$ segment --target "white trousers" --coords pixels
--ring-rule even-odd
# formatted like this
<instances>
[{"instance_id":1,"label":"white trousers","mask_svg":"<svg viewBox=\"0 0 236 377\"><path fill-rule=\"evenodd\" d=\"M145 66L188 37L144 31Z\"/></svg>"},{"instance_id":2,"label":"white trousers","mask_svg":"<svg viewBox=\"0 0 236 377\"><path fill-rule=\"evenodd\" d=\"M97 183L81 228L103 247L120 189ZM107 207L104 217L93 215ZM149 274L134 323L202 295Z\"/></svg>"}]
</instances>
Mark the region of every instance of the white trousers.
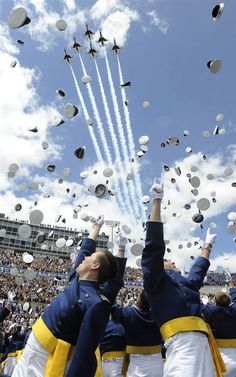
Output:
<instances>
[{"instance_id":1,"label":"white trousers","mask_svg":"<svg viewBox=\"0 0 236 377\"><path fill-rule=\"evenodd\" d=\"M164 365L164 372L163 377L215 377L216 375L215 368L211 354L207 336L203 333L190 331L176 334L176 335L170 338L165 342L166 354L166 361Z\"/></svg>"},{"instance_id":2,"label":"white trousers","mask_svg":"<svg viewBox=\"0 0 236 377\"><path fill-rule=\"evenodd\" d=\"M224 348L220 347L219 349L222 357L225 363L227 370L227 371L228 372L224 373L224 377L235 377L236 375L236 348Z\"/></svg>"},{"instance_id":3,"label":"white trousers","mask_svg":"<svg viewBox=\"0 0 236 377\"><path fill-rule=\"evenodd\" d=\"M130 354L130 362L127 373L127 377L162 377L163 375L163 362L162 358L161 353L158 353L149 355Z\"/></svg>"},{"instance_id":4,"label":"white trousers","mask_svg":"<svg viewBox=\"0 0 236 377\"><path fill-rule=\"evenodd\" d=\"M102 360L102 376L105 377L122 377L122 370L123 362L123 358L112 358L110 359L106 359Z\"/></svg>"},{"instance_id":5,"label":"white trousers","mask_svg":"<svg viewBox=\"0 0 236 377\"><path fill-rule=\"evenodd\" d=\"M7 358L4 365L4 374L11 376L15 367L17 363L17 361L16 357L11 357L11 356Z\"/></svg>"},{"instance_id":6,"label":"white trousers","mask_svg":"<svg viewBox=\"0 0 236 377\"><path fill-rule=\"evenodd\" d=\"M32 332L31 332L25 348L23 352L22 356L16 366L12 375L12 377L44 377L44 374L49 354L41 345L36 338ZM69 365L68 361L65 372L67 372Z\"/></svg>"}]
</instances>

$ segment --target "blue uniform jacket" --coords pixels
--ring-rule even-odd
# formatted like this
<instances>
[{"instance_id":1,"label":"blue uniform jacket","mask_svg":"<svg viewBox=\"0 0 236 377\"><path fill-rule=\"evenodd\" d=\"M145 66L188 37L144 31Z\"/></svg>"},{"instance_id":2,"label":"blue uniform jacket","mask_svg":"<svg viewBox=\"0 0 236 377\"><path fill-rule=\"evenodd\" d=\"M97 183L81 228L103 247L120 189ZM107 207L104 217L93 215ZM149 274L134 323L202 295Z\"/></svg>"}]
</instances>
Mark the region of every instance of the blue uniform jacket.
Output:
<instances>
[{"instance_id":1,"label":"blue uniform jacket","mask_svg":"<svg viewBox=\"0 0 236 377\"><path fill-rule=\"evenodd\" d=\"M212 304L202 305L201 308L204 318L209 324L214 334L215 338L220 339L236 339L236 288L231 288L229 291L231 299L231 303L229 307L225 308L220 307Z\"/></svg>"},{"instance_id":2,"label":"blue uniform jacket","mask_svg":"<svg viewBox=\"0 0 236 377\"><path fill-rule=\"evenodd\" d=\"M126 347L126 333L124 328L121 324L117 323L110 319L107 325L103 339L100 344L100 351L102 356L105 352L124 351Z\"/></svg>"},{"instance_id":3,"label":"blue uniform jacket","mask_svg":"<svg viewBox=\"0 0 236 377\"><path fill-rule=\"evenodd\" d=\"M130 307L122 308L117 305L112 307L112 319L121 323L124 327L126 331L127 345L132 346L152 346L161 344L161 335L158 328L156 324L153 320L151 311L146 312L141 310L134 306Z\"/></svg>"},{"instance_id":4,"label":"blue uniform jacket","mask_svg":"<svg viewBox=\"0 0 236 377\"><path fill-rule=\"evenodd\" d=\"M146 242L142 257L142 267L144 283L144 287L149 301L152 308L153 318L159 327L168 321L177 318L187 316L194 316L201 317L200 306L200 298L199 291L203 283L203 281L209 267L210 263L205 257L198 257L191 269L187 278L182 277L179 273L171 270L165 270L163 257L165 252L165 245L163 235L163 223L149 221L147 224Z\"/></svg>"},{"instance_id":5,"label":"blue uniform jacket","mask_svg":"<svg viewBox=\"0 0 236 377\"><path fill-rule=\"evenodd\" d=\"M76 377L80 375L84 377L93 377L96 369L96 359L94 353L104 334L106 326L109 318L111 303L113 303L119 290L123 285L123 276L126 262L126 258L117 258L120 267L118 277L115 279L106 283L101 291L98 283L94 281L84 280L79 280L76 269L83 260L85 256L90 256L96 249L96 242L86 237L83 241L74 266L71 272L70 283L52 302L45 310L42 316L43 320L49 329L58 339L62 339L76 347L73 358L66 376L69 377ZM101 292L108 300L101 299Z\"/></svg>"}]
</instances>

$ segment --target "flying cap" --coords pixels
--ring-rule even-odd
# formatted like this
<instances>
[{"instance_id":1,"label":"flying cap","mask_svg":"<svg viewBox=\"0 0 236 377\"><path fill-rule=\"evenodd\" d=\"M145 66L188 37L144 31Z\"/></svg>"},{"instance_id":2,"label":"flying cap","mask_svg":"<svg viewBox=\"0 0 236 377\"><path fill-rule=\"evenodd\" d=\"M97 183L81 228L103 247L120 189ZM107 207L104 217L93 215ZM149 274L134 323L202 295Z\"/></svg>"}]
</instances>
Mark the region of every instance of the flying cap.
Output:
<instances>
[{"instance_id":1,"label":"flying cap","mask_svg":"<svg viewBox=\"0 0 236 377\"><path fill-rule=\"evenodd\" d=\"M139 144L142 145L146 145L149 141L149 136L141 136L139 139Z\"/></svg>"},{"instance_id":2,"label":"flying cap","mask_svg":"<svg viewBox=\"0 0 236 377\"><path fill-rule=\"evenodd\" d=\"M193 166L190 167L191 172L196 172L198 169L198 167L193 165Z\"/></svg>"},{"instance_id":3,"label":"flying cap","mask_svg":"<svg viewBox=\"0 0 236 377\"><path fill-rule=\"evenodd\" d=\"M13 60L10 65L12 68L15 68L16 64L17 66L17 61L15 60Z\"/></svg>"},{"instance_id":4,"label":"flying cap","mask_svg":"<svg viewBox=\"0 0 236 377\"><path fill-rule=\"evenodd\" d=\"M87 75L83 75L85 76L82 76L81 81L85 84L87 84L91 82L91 76Z\"/></svg>"},{"instance_id":5,"label":"flying cap","mask_svg":"<svg viewBox=\"0 0 236 377\"><path fill-rule=\"evenodd\" d=\"M64 168L63 171L63 176L65 177L69 177L71 173L71 170L68 168Z\"/></svg>"},{"instance_id":6,"label":"flying cap","mask_svg":"<svg viewBox=\"0 0 236 377\"><path fill-rule=\"evenodd\" d=\"M231 234L235 233L236 231L236 226L234 222L232 221L231 220L228 224L227 229L228 229L228 233Z\"/></svg>"},{"instance_id":7,"label":"flying cap","mask_svg":"<svg viewBox=\"0 0 236 377\"><path fill-rule=\"evenodd\" d=\"M60 31L65 31L67 27L67 24L65 20L60 19L60 21L59 19L56 23L56 28Z\"/></svg>"},{"instance_id":8,"label":"flying cap","mask_svg":"<svg viewBox=\"0 0 236 377\"><path fill-rule=\"evenodd\" d=\"M113 174L113 170L112 169L108 167L109 168L105 168L103 171L103 175L108 178L112 176Z\"/></svg>"},{"instance_id":9,"label":"flying cap","mask_svg":"<svg viewBox=\"0 0 236 377\"><path fill-rule=\"evenodd\" d=\"M189 181L192 186L192 187L197 188L200 186L201 182L199 178L200 177L194 176L190 178Z\"/></svg>"},{"instance_id":10,"label":"flying cap","mask_svg":"<svg viewBox=\"0 0 236 377\"><path fill-rule=\"evenodd\" d=\"M21 210L22 209L22 205L19 203L18 202L15 206L15 211L17 211L17 212Z\"/></svg>"},{"instance_id":11,"label":"flying cap","mask_svg":"<svg viewBox=\"0 0 236 377\"><path fill-rule=\"evenodd\" d=\"M197 201L197 206L199 210L203 211L207 210L210 206L210 201L206 198L202 198Z\"/></svg>"},{"instance_id":12,"label":"flying cap","mask_svg":"<svg viewBox=\"0 0 236 377\"><path fill-rule=\"evenodd\" d=\"M0 228L0 237L3 237L3 239L6 235L6 229L2 228L1 230Z\"/></svg>"},{"instance_id":13,"label":"flying cap","mask_svg":"<svg viewBox=\"0 0 236 377\"><path fill-rule=\"evenodd\" d=\"M147 195L146 195L142 197L142 203L145 204L149 203L150 201L150 197Z\"/></svg>"},{"instance_id":14,"label":"flying cap","mask_svg":"<svg viewBox=\"0 0 236 377\"><path fill-rule=\"evenodd\" d=\"M133 244L130 249L131 254L135 256L138 256L142 254L143 249L143 245L136 243L137 244Z\"/></svg>"},{"instance_id":15,"label":"flying cap","mask_svg":"<svg viewBox=\"0 0 236 377\"><path fill-rule=\"evenodd\" d=\"M57 238L56 245L59 249L60 248L64 247L66 244L66 240L63 238L59 238L58 240Z\"/></svg>"},{"instance_id":16,"label":"flying cap","mask_svg":"<svg viewBox=\"0 0 236 377\"><path fill-rule=\"evenodd\" d=\"M16 163L12 163L11 165L10 163L9 169L8 167L9 172L14 172L15 173L19 168L18 164Z\"/></svg>"},{"instance_id":17,"label":"flying cap","mask_svg":"<svg viewBox=\"0 0 236 377\"><path fill-rule=\"evenodd\" d=\"M101 184L100 184L96 186L94 190L95 196L100 198L104 196L105 195L107 191L107 187L105 185Z\"/></svg>"},{"instance_id":18,"label":"flying cap","mask_svg":"<svg viewBox=\"0 0 236 377\"><path fill-rule=\"evenodd\" d=\"M25 224L21 225L18 229L18 234L20 239L24 239L24 240L28 239L31 235L31 227L29 225Z\"/></svg>"},{"instance_id":19,"label":"flying cap","mask_svg":"<svg viewBox=\"0 0 236 377\"><path fill-rule=\"evenodd\" d=\"M90 218L86 213L82 212L80 215L80 217L83 221L88 222Z\"/></svg>"},{"instance_id":20,"label":"flying cap","mask_svg":"<svg viewBox=\"0 0 236 377\"><path fill-rule=\"evenodd\" d=\"M131 229L126 225L122 225L121 229L122 229L125 234L130 234L131 233Z\"/></svg>"},{"instance_id":21,"label":"flying cap","mask_svg":"<svg viewBox=\"0 0 236 377\"><path fill-rule=\"evenodd\" d=\"M188 147L184 150L188 153L191 153L192 152L192 148L190 147Z\"/></svg>"},{"instance_id":22,"label":"flying cap","mask_svg":"<svg viewBox=\"0 0 236 377\"><path fill-rule=\"evenodd\" d=\"M19 28L29 23L30 23L31 20L28 18L26 9L22 7L20 7L13 10L8 17L8 18L7 22L9 27L13 29Z\"/></svg>"},{"instance_id":23,"label":"flying cap","mask_svg":"<svg viewBox=\"0 0 236 377\"><path fill-rule=\"evenodd\" d=\"M207 138L211 137L210 136L210 132L206 130L204 131L203 131L202 135Z\"/></svg>"},{"instance_id":24,"label":"flying cap","mask_svg":"<svg viewBox=\"0 0 236 377\"><path fill-rule=\"evenodd\" d=\"M28 264L33 262L34 258L33 255L26 253L23 255L23 261Z\"/></svg>"},{"instance_id":25,"label":"flying cap","mask_svg":"<svg viewBox=\"0 0 236 377\"><path fill-rule=\"evenodd\" d=\"M36 242L41 243L43 243L44 242L46 237L44 233L43 232L39 232L36 236Z\"/></svg>"},{"instance_id":26,"label":"flying cap","mask_svg":"<svg viewBox=\"0 0 236 377\"><path fill-rule=\"evenodd\" d=\"M192 220L196 223L200 223L204 220L204 216L200 213L196 213L198 214L193 215Z\"/></svg>"},{"instance_id":27,"label":"flying cap","mask_svg":"<svg viewBox=\"0 0 236 377\"><path fill-rule=\"evenodd\" d=\"M225 128L221 128L219 131L219 135L221 135L221 136L225 135L226 131L226 129Z\"/></svg>"},{"instance_id":28,"label":"flying cap","mask_svg":"<svg viewBox=\"0 0 236 377\"><path fill-rule=\"evenodd\" d=\"M81 147L80 147L74 151L74 155L79 159L82 159L84 156L85 150L85 146Z\"/></svg>"},{"instance_id":29,"label":"flying cap","mask_svg":"<svg viewBox=\"0 0 236 377\"><path fill-rule=\"evenodd\" d=\"M207 179L209 180L213 180L214 179L214 175L210 173L208 174L207 175Z\"/></svg>"},{"instance_id":30,"label":"flying cap","mask_svg":"<svg viewBox=\"0 0 236 377\"><path fill-rule=\"evenodd\" d=\"M216 7L215 5L212 11L212 17L214 21L218 20L221 16L223 12L224 8L224 3L219 3L221 4L217 4Z\"/></svg>"},{"instance_id":31,"label":"flying cap","mask_svg":"<svg viewBox=\"0 0 236 377\"><path fill-rule=\"evenodd\" d=\"M141 145L140 148L143 153L146 153L148 150L148 146L146 145Z\"/></svg>"},{"instance_id":32,"label":"flying cap","mask_svg":"<svg viewBox=\"0 0 236 377\"><path fill-rule=\"evenodd\" d=\"M43 144L42 145L43 149L47 149L49 146L49 144L45 141L41 143Z\"/></svg>"},{"instance_id":33,"label":"flying cap","mask_svg":"<svg viewBox=\"0 0 236 377\"><path fill-rule=\"evenodd\" d=\"M233 174L233 169L230 167L226 168L224 171L224 175L227 177Z\"/></svg>"},{"instance_id":34,"label":"flying cap","mask_svg":"<svg viewBox=\"0 0 236 377\"><path fill-rule=\"evenodd\" d=\"M133 180L134 178L134 174L135 173L131 172L127 174L127 180Z\"/></svg>"},{"instance_id":35,"label":"flying cap","mask_svg":"<svg viewBox=\"0 0 236 377\"><path fill-rule=\"evenodd\" d=\"M183 132L184 136L188 136L190 133L190 131L188 130L186 130Z\"/></svg>"},{"instance_id":36,"label":"flying cap","mask_svg":"<svg viewBox=\"0 0 236 377\"><path fill-rule=\"evenodd\" d=\"M30 306L29 302L25 302L23 305L23 311L28 312L29 308L30 310Z\"/></svg>"},{"instance_id":37,"label":"flying cap","mask_svg":"<svg viewBox=\"0 0 236 377\"><path fill-rule=\"evenodd\" d=\"M65 96L65 92L63 90L59 89L55 91L57 92L56 93L61 97L64 97Z\"/></svg>"},{"instance_id":38,"label":"flying cap","mask_svg":"<svg viewBox=\"0 0 236 377\"><path fill-rule=\"evenodd\" d=\"M230 212L227 217L228 217L228 219L232 221L236 220L236 212Z\"/></svg>"},{"instance_id":39,"label":"flying cap","mask_svg":"<svg viewBox=\"0 0 236 377\"><path fill-rule=\"evenodd\" d=\"M145 100L142 105L144 109L145 108L148 108L150 105L149 101Z\"/></svg>"},{"instance_id":40,"label":"flying cap","mask_svg":"<svg viewBox=\"0 0 236 377\"><path fill-rule=\"evenodd\" d=\"M38 210L35 210L30 213L29 218L30 222L34 224L41 224L43 220L44 216L42 211Z\"/></svg>"},{"instance_id":41,"label":"flying cap","mask_svg":"<svg viewBox=\"0 0 236 377\"><path fill-rule=\"evenodd\" d=\"M74 240L72 239L68 239L66 242L66 246L69 247L73 245L74 244Z\"/></svg>"},{"instance_id":42,"label":"flying cap","mask_svg":"<svg viewBox=\"0 0 236 377\"><path fill-rule=\"evenodd\" d=\"M137 152L137 156L140 158L141 157L145 154L144 152L140 150L140 151Z\"/></svg>"},{"instance_id":43,"label":"flying cap","mask_svg":"<svg viewBox=\"0 0 236 377\"><path fill-rule=\"evenodd\" d=\"M175 136L172 136L168 138L166 142L167 144L175 146L179 145L179 138Z\"/></svg>"},{"instance_id":44,"label":"flying cap","mask_svg":"<svg viewBox=\"0 0 236 377\"><path fill-rule=\"evenodd\" d=\"M83 179L87 178L89 176L89 172L88 171L84 171L80 173L80 177Z\"/></svg>"},{"instance_id":45,"label":"flying cap","mask_svg":"<svg viewBox=\"0 0 236 377\"><path fill-rule=\"evenodd\" d=\"M56 165L52 164L51 164L47 166L47 170L50 172L54 172L56 168Z\"/></svg>"},{"instance_id":46,"label":"flying cap","mask_svg":"<svg viewBox=\"0 0 236 377\"><path fill-rule=\"evenodd\" d=\"M216 59L212 60L211 60L207 62L207 65L210 70L213 73L217 73L220 69L222 64L221 61L222 60Z\"/></svg>"},{"instance_id":47,"label":"flying cap","mask_svg":"<svg viewBox=\"0 0 236 377\"><path fill-rule=\"evenodd\" d=\"M217 113L216 120L218 122L220 122L224 120L224 114L220 113L218 115Z\"/></svg>"},{"instance_id":48,"label":"flying cap","mask_svg":"<svg viewBox=\"0 0 236 377\"><path fill-rule=\"evenodd\" d=\"M180 167L174 167L175 172L179 177L181 175L181 171Z\"/></svg>"},{"instance_id":49,"label":"flying cap","mask_svg":"<svg viewBox=\"0 0 236 377\"><path fill-rule=\"evenodd\" d=\"M57 127L65 123L64 119L60 116L56 116L52 121L52 125L56 127Z\"/></svg>"},{"instance_id":50,"label":"flying cap","mask_svg":"<svg viewBox=\"0 0 236 377\"><path fill-rule=\"evenodd\" d=\"M69 103L65 105L64 110L64 115L67 117L65 118L71 119L78 114L78 108L72 104L70 103Z\"/></svg>"}]
</instances>

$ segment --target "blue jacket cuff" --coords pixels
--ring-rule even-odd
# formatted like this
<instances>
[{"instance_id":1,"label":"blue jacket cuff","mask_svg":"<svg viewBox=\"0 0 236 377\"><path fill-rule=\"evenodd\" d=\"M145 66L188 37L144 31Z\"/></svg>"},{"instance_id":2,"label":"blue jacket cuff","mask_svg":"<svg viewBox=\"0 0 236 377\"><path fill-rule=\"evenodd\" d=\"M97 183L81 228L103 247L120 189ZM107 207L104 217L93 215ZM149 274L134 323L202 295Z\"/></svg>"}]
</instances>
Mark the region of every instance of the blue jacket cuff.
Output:
<instances>
[{"instance_id":1,"label":"blue jacket cuff","mask_svg":"<svg viewBox=\"0 0 236 377\"><path fill-rule=\"evenodd\" d=\"M146 239L150 239L163 237L163 223L161 222L156 222L148 221L146 224L146 228L147 230L146 235Z\"/></svg>"}]
</instances>

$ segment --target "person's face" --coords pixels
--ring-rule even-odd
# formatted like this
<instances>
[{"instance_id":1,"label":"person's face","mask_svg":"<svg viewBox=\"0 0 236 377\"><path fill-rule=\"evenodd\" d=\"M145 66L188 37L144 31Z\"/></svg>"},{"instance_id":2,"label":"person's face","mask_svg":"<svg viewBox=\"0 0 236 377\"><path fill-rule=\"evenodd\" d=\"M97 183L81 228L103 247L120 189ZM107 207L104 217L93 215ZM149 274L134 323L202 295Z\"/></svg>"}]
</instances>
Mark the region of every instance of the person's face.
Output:
<instances>
[{"instance_id":1,"label":"person's face","mask_svg":"<svg viewBox=\"0 0 236 377\"><path fill-rule=\"evenodd\" d=\"M180 270L176 267L175 263L170 260L166 260L168 261L164 261L164 268L167 269L172 270L176 272L180 273Z\"/></svg>"},{"instance_id":2,"label":"person's face","mask_svg":"<svg viewBox=\"0 0 236 377\"><path fill-rule=\"evenodd\" d=\"M77 270L76 270L79 275L81 275L90 271L94 271L98 269L100 266L99 262L97 261L99 260L98 257L100 253L99 252L95 252L90 256L86 256L83 261L78 267Z\"/></svg>"}]
</instances>

